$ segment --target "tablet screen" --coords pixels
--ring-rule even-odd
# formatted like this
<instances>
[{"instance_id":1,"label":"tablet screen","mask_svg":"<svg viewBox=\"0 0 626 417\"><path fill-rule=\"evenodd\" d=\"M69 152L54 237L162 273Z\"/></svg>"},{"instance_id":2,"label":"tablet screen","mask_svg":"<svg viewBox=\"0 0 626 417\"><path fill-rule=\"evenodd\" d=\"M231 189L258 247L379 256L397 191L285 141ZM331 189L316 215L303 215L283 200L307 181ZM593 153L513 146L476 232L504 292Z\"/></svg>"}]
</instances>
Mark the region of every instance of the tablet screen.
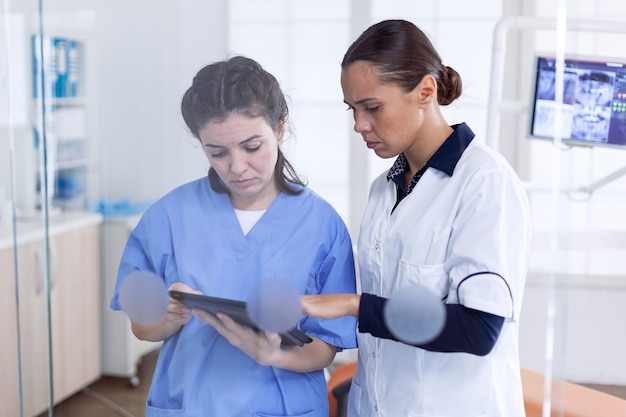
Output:
<instances>
[{"instance_id":1,"label":"tablet screen","mask_svg":"<svg viewBox=\"0 0 626 417\"><path fill-rule=\"evenodd\" d=\"M196 308L200 308L213 314L220 312L228 315L234 320L241 325L247 326L258 331L258 328L250 318L247 313L245 302L236 300L214 297L171 290L169 293L172 298L180 302L190 309ZM286 346L301 346L312 341L310 337L294 327L294 328L285 333L281 333L282 340L282 344Z\"/></svg>"}]
</instances>

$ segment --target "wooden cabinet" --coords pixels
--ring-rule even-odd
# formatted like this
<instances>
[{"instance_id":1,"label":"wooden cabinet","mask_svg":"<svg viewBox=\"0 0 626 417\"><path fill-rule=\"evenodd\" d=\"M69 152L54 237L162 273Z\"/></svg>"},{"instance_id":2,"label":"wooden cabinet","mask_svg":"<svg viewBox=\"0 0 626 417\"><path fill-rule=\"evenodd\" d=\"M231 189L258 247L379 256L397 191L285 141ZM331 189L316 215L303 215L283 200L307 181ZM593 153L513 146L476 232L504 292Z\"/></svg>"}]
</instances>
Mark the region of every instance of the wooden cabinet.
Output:
<instances>
[{"instance_id":1,"label":"wooden cabinet","mask_svg":"<svg viewBox=\"0 0 626 417\"><path fill-rule=\"evenodd\" d=\"M88 384L96 380L100 375L100 345L99 238L99 226L91 226L80 231L60 235L51 241L51 247L58 259L57 277L52 288L53 302L57 302L53 307L52 334L53 338L55 403L67 397Z\"/></svg>"},{"instance_id":2,"label":"wooden cabinet","mask_svg":"<svg viewBox=\"0 0 626 417\"><path fill-rule=\"evenodd\" d=\"M48 305L45 288L44 273L43 240L26 244L19 245L17 249L19 290L19 321L21 356L21 369L24 411L24 416L32 416L45 409L49 403L50 391L48 337ZM50 305L56 307L57 305L51 291L51 300ZM51 309L51 316L57 314Z\"/></svg>"},{"instance_id":3,"label":"wooden cabinet","mask_svg":"<svg viewBox=\"0 0 626 417\"><path fill-rule=\"evenodd\" d=\"M4 304L2 309L7 309L7 316L3 316L2 334L7 336L0 358L0 368L13 372L14 377L2 375L0 381L8 383L2 389L2 406L13 411L17 405L18 393L9 394L6 390L17 389L17 349L11 350L17 343L16 322L19 322L21 355L22 361L21 371L23 396L24 416L35 416L49 408L50 396L53 395L55 404L71 395L100 377L100 350L99 223L63 230L50 234L49 255L50 284L49 303L45 286L45 249L43 238L19 244L17 249L19 285L19 319L15 321L16 311L13 304L13 314ZM12 266L13 249L0 251L0 266L3 271L9 271ZM2 285L9 293L15 293L15 285L3 279ZM2 415L20 415L10 412ZM52 363L51 374L49 370L50 359Z\"/></svg>"},{"instance_id":4,"label":"wooden cabinet","mask_svg":"<svg viewBox=\"0 0 626 417\"><path fill-rule=\"evenodd\" d=\"M15 294L13 250L0 250L0 290L2 294L2 302L0 302L0 334L2 334L3 341L0 345L0 416L19 416L19 409L18 360L16 299Z\"/></svg>"}]
</instances>

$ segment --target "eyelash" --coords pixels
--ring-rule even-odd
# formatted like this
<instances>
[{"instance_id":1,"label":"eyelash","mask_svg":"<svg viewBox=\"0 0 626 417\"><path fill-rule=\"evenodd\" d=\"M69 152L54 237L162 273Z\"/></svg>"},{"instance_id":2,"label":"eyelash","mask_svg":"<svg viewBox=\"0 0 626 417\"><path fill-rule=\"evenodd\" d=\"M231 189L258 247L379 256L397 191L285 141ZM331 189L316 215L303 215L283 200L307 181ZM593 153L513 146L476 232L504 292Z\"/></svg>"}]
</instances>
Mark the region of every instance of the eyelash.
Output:
<instances>
[{"instance_id":1,"label":"eyelash","mask_svg":"<svg viewBox=\"0 0 626 417\"><path fill-rule=\"evenodd\" d=\"M364 109L365 111L371 113L377 112L380 106L376 105L378 106L366 107ZM357 110L353 107L351 106L347 106L349 107L345 110L351 111L350 110L354 112Z\"/></svg>"},{"instance_id":2,"label":"eyelash","mask_svg":"<svg viewBox=\"0 0 626 417\"><path fill-rule=\"evenodd\" d=\"M225 157L227 154L227 152L219 152L217 153L211 153L210 156L217 159ZM250 153L254 153L260 150L261 146L262 145L258 145L258 146L250 148L245 148L246 152Z\"/></svg>"},{"instance_id":3,"label":"eyelash","mask_svg":"<svg viewBox=\"0 0 626 417\"><path fill-rule=\"evenodd\" d=\"M253 147L249 148L245 148L246 152L250 153L254 153L258 151L261 147L260 143L258 146Z\"/></svg>"}]
</instances>

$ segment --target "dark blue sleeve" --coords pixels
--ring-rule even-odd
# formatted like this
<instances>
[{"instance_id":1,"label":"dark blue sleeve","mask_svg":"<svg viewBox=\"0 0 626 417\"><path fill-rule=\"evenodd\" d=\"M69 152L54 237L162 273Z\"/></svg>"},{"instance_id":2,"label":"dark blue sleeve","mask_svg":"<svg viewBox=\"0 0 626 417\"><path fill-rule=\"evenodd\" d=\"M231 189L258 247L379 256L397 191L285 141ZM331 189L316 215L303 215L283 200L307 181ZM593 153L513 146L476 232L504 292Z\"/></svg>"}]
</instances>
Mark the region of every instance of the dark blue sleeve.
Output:
<instances>
[{"instance_id":1,"label":"dark blue sleeve","mask_svg":"<svg viewBox=\"0 0 626 417\"><path fill-rule=\"evenodd\" d=\"M458 304L446 304L446 322L442 331L435 339L425 344L416 346L430 351L443 352L463 352L483 356L488 354L494 347L503 325L504 321L503 317L465 307ZM363 293L361 297L359 312L359 332L371 334L376 337L399 341L389 330L384 321L383 311L387 299L370 294Z\"/></svg>"}]
</instances>

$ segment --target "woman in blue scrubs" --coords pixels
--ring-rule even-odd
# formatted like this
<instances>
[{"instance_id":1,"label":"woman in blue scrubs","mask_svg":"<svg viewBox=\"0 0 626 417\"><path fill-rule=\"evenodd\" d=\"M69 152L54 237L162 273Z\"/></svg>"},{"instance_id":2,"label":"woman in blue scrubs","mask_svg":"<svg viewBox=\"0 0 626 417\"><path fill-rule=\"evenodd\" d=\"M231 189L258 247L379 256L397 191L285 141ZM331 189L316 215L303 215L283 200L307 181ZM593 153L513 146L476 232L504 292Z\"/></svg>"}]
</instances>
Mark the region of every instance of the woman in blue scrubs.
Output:
<instances>
[{"instance_id":1,"label":"woman in blue scrubs","mask_svg":"<svg viewBox=\"0 0 626 417\"><path fill-rule=\"evenodd\" d=\"M162 277L168 289L246 301L250 290L266 277L287 279L300 294L355 293L355 274L351 239L341 218L329 204L305 186L280 149L287 130L288 108L277 80L252 59L239 56L206 66L198 72L182 100L183 117L192 134L199 139L211 167L208 176L180 186L163 197L147 210L130 236L121 261L115 294L110 307L119 311L119 288L128 274L137 270L151 271ZM324 368L332 362L338 350L356 347L355 318L325 319L301 317L296 326L314 340L301 347L283 346L277 333L255 331L240 325L221 313L215 316L198 309L191 311L171 298L166 316L156 323L148 325L131 322L133 333L141 340L163 341L147 400L146 416L172 417L227 416L328 416L328 406Z\"/></svg>"},{"instance_id":2,"label":"woman in blue scrubs","mask_svg":"<svg viewBox=\"0 0 626 417\"><path fill-rule=\"evenodd\" d=\"M455 70L444 65L427 36L412 23L401 20L387 20L371 26L349 47L342 62L341 83L345 102L354 115L354 129L380 158L396 158L390 170L381 174L372 184L359 235L358 258L362 295L313 295L302 297L305 314L329 318L347 315L359 318L359 335L358 367L350 388L348 413L349 417L503 417L524 417L518 349L518 326L526 272L530 234L530 217L526 193L518 177L503 157L477 140L467 123L451 125L443 118L440 106L453 103L462 93L461 78ZM422 321L432 313L416 295L413 304L404 304L405 314L386 316L387 306L418 288L426 288L445 313L443 329L416 343L419 326L405 325ZM414 329L412 334L398 334L394 329Z\"/></svg>"}]
</instances>

